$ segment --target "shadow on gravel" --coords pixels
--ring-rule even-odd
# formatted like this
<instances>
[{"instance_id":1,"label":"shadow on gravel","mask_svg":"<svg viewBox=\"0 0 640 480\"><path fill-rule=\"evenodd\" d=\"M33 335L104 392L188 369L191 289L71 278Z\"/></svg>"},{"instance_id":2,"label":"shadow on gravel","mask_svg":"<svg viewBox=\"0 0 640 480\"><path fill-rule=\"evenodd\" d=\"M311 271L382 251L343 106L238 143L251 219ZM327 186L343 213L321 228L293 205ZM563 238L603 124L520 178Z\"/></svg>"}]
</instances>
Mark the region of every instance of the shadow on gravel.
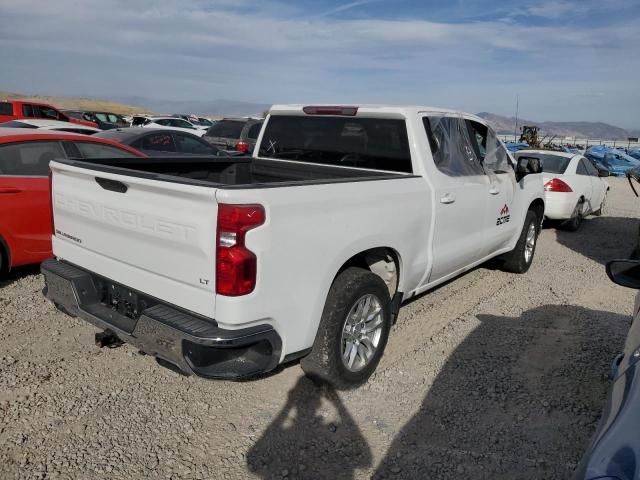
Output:
<instances>
[{"instance_id":1,"label":"shadow on gravel","mask_svg":"<svg viewBox=\"0 0 640 480\"><path fill-rule=\"evenodd\" d=\"M580 229L575 233L558 228L556 235L559 243L599 263L604 264L613 259L628 258L637 246L639 238L639 220L634 218L620 217L588 217L583 223Z\"/></svg>"},{"instance_id":2,"label":"shadow on gravel","mask_svg":"<svg viewBox=\"0 0 640 480\"><path fill-rule=\"evenodd\" d=\"M40 265L38 264L17 267L13 269L8 273L0 275L0 288L7 286L16 281L24 277L31 275L35 275L40 273Z\"/></svg>"},{"instance_id":3,"label":"shadow on gravel","mask_svg":"<svg viewBox=\"0 0 640 480\"><path fill-rule=\"evenodd\" d=\"M264 479L283 478L291 479L298 478L347 480L356 478L356 470L369 467L372 463L372 454L365 439L336 392L326 386L317 386L305 377L301 377L293 389L289 392L286 405L247 454L247 462L249 470ZM320 413L324 402L328 403L335 411L336 422L328 422Z\"/></svg>"},{"instance_id":4,"label":"shadow on gravel","mask_svg":"<svg viewBox=\"0 0 640 480\"><path fill-rule=\"evenodd\" d=\"M373 478L433 479L570 479L594 431L606 399L609 367L616 352L621 350L631 317L567 305L547 305L527 311L519 318L484 315L477 316L481 323L453 352L431 386L419 410L397 434Z\"/></svg>"}]
</instances>

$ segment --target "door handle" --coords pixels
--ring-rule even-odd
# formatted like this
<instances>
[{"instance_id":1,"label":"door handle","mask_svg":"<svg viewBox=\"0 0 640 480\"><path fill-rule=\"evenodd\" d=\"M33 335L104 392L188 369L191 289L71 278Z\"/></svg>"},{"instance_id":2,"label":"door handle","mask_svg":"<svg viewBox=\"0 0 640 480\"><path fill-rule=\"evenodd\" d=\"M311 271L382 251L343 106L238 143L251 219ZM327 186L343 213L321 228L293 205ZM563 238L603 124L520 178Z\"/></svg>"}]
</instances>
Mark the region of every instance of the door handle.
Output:
<instances>
[{"instance_id":1,"label":"door handle","mask_svg":"<svg viewBox=\"0 0 640 480\"><path fill-rule=\"evenodd\" d=\"M16 194L21 192L23 190L13 187L0 187L0 194Z\"/></svg>"},{"instance_id":2,"label":"door handle","mask_svg":"<svg viewBox=\"0 0 640 480\"><path fill-rule=\"evenodd\" d=\"M441 197L440 202L444 204L450 204L455 202L455 197L452 195L448 193Z\"/></svg>"},{"instance_id":3,"label":"door handle","mask_svg":"<svg viewBox=\"0 0 640 480\"><path fill-rule=\"evenodd\" d=\"M491 187L489 191L490 194L492 195L496 195L500 193L499 189L495 187Z\"/></svg>"}]
</instances>

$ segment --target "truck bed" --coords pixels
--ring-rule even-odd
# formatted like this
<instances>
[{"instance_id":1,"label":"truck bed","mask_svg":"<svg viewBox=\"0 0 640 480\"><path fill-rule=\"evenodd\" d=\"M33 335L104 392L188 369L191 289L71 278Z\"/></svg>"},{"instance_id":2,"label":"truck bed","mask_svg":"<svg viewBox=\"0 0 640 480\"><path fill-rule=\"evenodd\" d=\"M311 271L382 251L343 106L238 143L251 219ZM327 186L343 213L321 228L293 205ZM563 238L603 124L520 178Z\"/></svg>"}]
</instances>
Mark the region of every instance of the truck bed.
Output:
<instances>
[{"instance_id":1,"label":"truck bed","mask_svg":"<svg viewBox=\"0 0 640 480\"><path fill-rule=\"evenodd\" d=\"M399 178L411 176L403 173L386 172L350 167L344 167L283 160L260 159L249 157L152 157L150 158L119 158L92 160L90 163L82 160L55 160L60 163L93 170L142 178L219 188L263 188L267 186L284 186L291 185L331 183Z\"/></svg>"}]
</instances>

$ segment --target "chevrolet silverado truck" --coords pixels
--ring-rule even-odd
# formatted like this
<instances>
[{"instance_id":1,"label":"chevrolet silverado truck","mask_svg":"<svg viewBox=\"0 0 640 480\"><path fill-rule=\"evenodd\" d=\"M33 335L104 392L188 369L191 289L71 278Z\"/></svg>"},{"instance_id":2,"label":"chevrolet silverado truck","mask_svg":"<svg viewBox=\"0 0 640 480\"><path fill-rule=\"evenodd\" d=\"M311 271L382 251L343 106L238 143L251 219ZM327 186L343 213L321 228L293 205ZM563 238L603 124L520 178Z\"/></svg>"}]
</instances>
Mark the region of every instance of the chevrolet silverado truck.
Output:
<instances>
[{"instance_id":1,"label":"chevrolet silverado truck","mask_svg":"<svg viewBox=\"0 0 640 480\"><path fill-rule=\"evenodd\" d=\"M307 376L347 389L365 383L377 366L402 303L493 258L508 272L525 273L531 264L544 211L544 192L538 159L523 157L516 163L482 118L454 111L426 107L285 105L272 107L263 125L252 157L103 159L98 163L63 158L51 162L54 257L41 264L46 281L45 295L61 310L103 329L99 339L129 343L176 371L212 378L241 378L269 371L279 365L298 359Z\"/></svg>"}]
</instances>

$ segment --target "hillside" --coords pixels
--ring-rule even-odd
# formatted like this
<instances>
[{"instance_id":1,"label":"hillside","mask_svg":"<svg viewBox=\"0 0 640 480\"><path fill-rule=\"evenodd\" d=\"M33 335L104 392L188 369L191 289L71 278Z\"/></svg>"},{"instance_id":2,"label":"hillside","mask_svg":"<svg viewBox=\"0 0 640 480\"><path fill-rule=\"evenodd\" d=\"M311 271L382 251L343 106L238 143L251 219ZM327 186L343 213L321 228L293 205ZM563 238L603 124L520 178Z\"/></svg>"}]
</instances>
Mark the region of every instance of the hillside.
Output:
<instances>
[{"instance_id":1,"label":"hillside","mask_svg":"<svg viewBox=\"0 0 640 480\"><path fill-rule=\"evenodd\" d=\"M136 106L109 100L87 98L54 96L34 95L19 94L17 93L0 91L0 99L31 100L50 104L61 109L77 110L100 111L105 111L122 114L149 113L153 112L141 106Z\"/></svg>"},{"instance_id":2,"label":"hillside","mask_svg":"<svg viewBox=\"0 0 640 480\"><path fill-rule=\"evenodd\" d=\"M222 99L210 100L189 100L185 101L175 100L160 99L136 96L121 96L114 99L128 104L134 104L143 106L148 109L157 112L162 112L168 114L172 113L193 114L209 116L261 116L263 112L269 108L270 104L255 103Z\"/></svg>"},{"instance_id":3,"label":"hillside","mask_svg":"<svg viewBox=\"0 0 640 480\"><path fill-rule=\"evenodd\" d=\"M622 128L601 122L553 122L549 121L541 122L519 118L518 121L518 127L525 125L534 125L539 126L543 135L555 135L562 137L594 138L603 139L625 139L630 136L635 136L633 133ZM515 118L502 116L486 112L482 112L477 115L488 121L499 134L513 134L515 127Z\"/></svg>"}]
</instances>

